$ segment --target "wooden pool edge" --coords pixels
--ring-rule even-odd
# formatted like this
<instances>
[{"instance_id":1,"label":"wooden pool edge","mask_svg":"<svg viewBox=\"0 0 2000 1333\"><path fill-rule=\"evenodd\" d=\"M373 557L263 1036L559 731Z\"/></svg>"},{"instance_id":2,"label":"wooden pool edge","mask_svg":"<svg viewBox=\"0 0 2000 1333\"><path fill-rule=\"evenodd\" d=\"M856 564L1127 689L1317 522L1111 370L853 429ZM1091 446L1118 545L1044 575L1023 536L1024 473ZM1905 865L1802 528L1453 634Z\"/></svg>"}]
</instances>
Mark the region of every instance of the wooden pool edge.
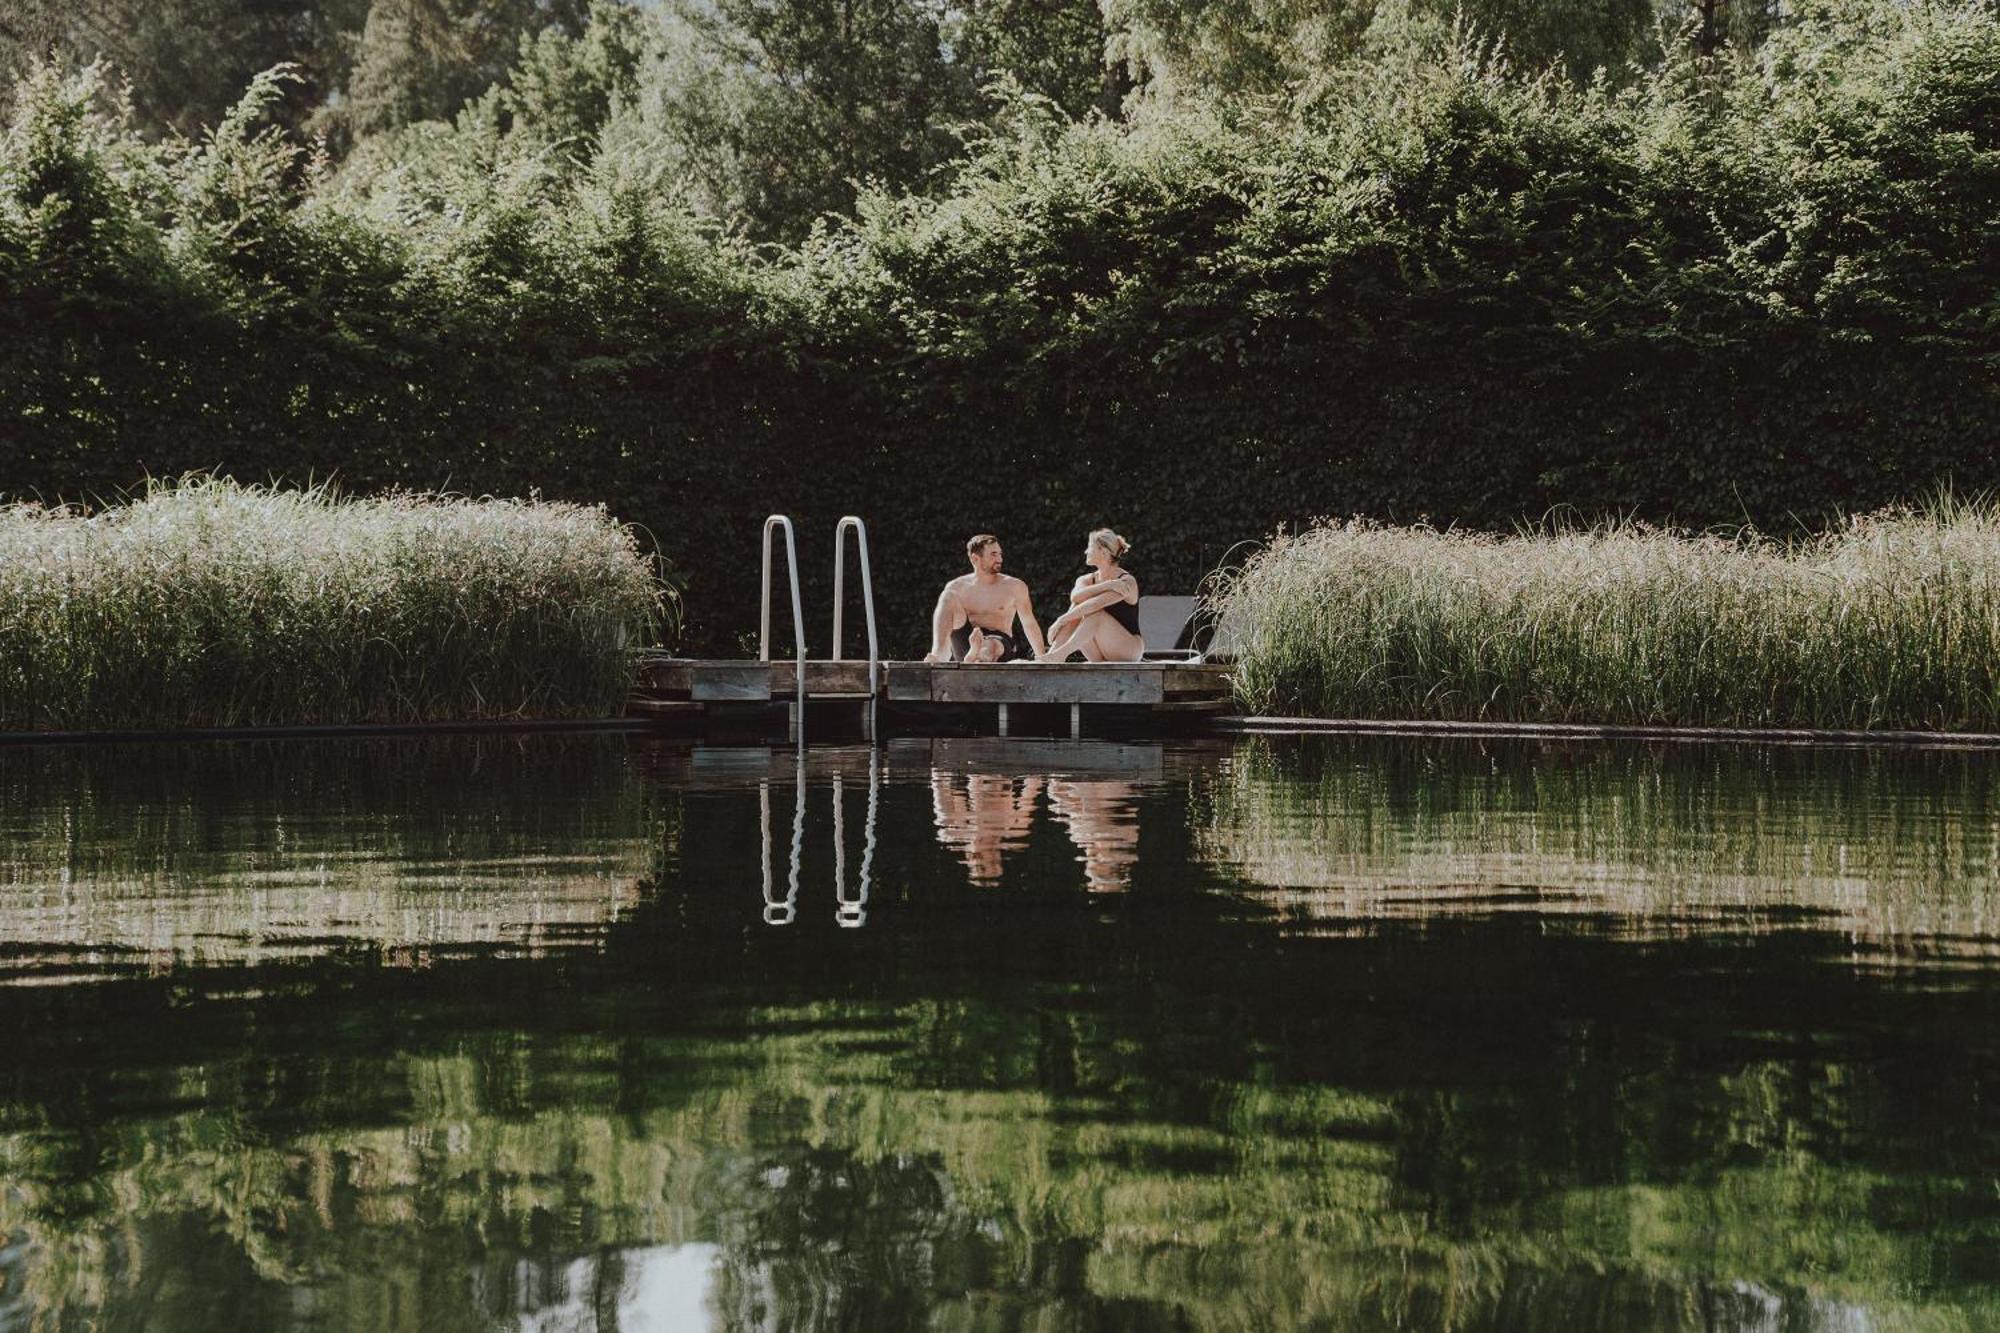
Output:
<instances>
[{"instance_id":1,"label":"wooden pool edge","mask_svg":"<svg viewBox=\"0 0 2000 1333\"><path fill-rule=\"evenodd\" d=\"M1859 747L2000 749L2000 733L1931 731L1903 729L1831 729L1692 727L1570 723L1492 722L1411 719L1333 719L1304 717L1227 715L1210 719L1209 726L1216 733L1237 735L1330 734L1437 737L1441 738L1546 739Z\"/></svg>"},{"instance_id":2,"label":"wooden pool edge","mask_svg":"<svg viewBox=\"0 0 2000 1333\"><path fill-rule=\"evenodd\" d=\"M544 733L593 734L649 733L658 725L645 717L620 716L607 718L477 719L400 723L340 723L263 726L148 729L98 729L55 731L0 732L0 747L64 744L153 744L157 743L394 737L477 734L502 735Z\"/></svg>"}]
</instances>

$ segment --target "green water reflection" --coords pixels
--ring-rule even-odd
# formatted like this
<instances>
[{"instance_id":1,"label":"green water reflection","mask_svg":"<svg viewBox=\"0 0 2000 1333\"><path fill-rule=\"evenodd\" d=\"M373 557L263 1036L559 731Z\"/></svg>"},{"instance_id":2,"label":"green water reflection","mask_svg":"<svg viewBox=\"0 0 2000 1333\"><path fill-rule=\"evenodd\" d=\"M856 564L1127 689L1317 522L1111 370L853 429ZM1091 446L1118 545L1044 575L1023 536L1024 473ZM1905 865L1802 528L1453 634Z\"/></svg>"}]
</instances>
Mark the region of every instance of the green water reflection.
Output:
<instances>
[{"instance_id":1,"label":"green water reflection","mask_svg":"<svg viewBox=\"0 0 2000 1333\"><path fill-rule=\"evenodd\" d=\"M244 962L371 947L415 959L460 945L501 946L528 953L619 919L633 904L672 829L654 790L631 779L618 751L597 742L462 740L35 750L0 753L0 983L100 973L111 963L152 970L195 962Z\"/></svg>"},{"instance_id":2,"label":"green water reflection","mask_svg":"<svg viewBox=\"0 0 2000 1333\"><path fill-rule=\"evenodd\" d=\"M2000 1327L2000 974L1989 968L1995 806L1981 755L1585 749L1393 743L1006 747L962 742L814 754L802 785L789 753L688 750L613 740L18 754L1 757L0 947L13 962L0 1001L0 1329L1126 1328L1964 1330Z\"/></svg>"},{"instance_id":3,"label":"green water reflection","mask_svg":"<svg viewBox=\"0 0 2000 1333\"><path fill-rule=\"evenodd\" d=\"M1491 910L1611 913L1635 931L1711 931L1720 926L1810 917L1876 948L1990 956L2000 935L2000 801L1995 798L1996 757L1977 752L1857 749L1486 745L1469 742L1308 744L1256 739L1233 755L1225 777L1197 784L1202 853L1232 866L1264 902L1311 921L1364 923Z\"/></svg>"}]
</instances>

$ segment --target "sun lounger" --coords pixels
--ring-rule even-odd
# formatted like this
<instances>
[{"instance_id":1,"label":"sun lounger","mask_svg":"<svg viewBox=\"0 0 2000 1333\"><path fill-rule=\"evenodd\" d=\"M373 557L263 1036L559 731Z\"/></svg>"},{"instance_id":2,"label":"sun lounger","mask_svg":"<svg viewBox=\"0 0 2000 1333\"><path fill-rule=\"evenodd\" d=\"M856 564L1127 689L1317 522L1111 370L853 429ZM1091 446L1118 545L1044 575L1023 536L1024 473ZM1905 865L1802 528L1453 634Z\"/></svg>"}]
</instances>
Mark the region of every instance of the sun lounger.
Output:
<instances>
[{"instance_id":1,"label":"sun lounger","mask_svg":"<svg viewBox=\"0 0 2000 1333\"><path fill-rule=\"evenodd\" d=\"M1198 598L1190 595L1141 595L1138 604L1139 632L1148 647L1144 655L1147 660L1200 660L1202 653L1190 647L1183 647L1198 606Z\"/></svg>"}]
</instances>

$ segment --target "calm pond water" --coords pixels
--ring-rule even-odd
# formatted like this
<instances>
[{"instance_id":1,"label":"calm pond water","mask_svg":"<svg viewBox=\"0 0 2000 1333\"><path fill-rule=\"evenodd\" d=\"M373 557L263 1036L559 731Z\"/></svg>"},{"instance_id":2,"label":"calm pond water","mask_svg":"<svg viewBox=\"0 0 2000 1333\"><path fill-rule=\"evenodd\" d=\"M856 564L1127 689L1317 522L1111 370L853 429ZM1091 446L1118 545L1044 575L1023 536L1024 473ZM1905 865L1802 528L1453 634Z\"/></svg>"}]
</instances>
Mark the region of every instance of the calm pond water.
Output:
<instances>
[{"instance_id":1,"label":"calm pond water","mask_svg":"<svg viewBox=\"0 0 2000 1333\"><path fill-rule=\"evenodd\" d=\"M1164 743L939 741L811 752L695 748L612 737L0 751L0 1320L0 1331L877 1329L1950 1330L2000 1329L2000 763L1991 754L1344 739Z\"/></svg>"}]
</instances>

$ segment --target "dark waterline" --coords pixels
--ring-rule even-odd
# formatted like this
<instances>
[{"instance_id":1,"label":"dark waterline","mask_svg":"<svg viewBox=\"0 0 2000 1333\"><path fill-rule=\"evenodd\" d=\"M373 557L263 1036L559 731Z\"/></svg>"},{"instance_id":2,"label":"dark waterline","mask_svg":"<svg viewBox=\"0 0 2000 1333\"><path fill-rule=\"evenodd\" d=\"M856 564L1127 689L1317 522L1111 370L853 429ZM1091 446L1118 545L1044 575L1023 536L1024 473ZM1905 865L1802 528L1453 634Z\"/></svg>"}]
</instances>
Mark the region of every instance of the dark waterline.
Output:
<instances>
[{"instance_id":1,"label":"dark waterline","mask_svg":"<svg viewBox=\"0 0 2000 1333\"><path fill-rule=\"evenodd\" d=\"M1344 738L1166 744L933 742L811 753L802 784L792 755L572 736L0 754L0 1012L15 1039L0 1049L0 1329L1294 1328L1859 1330L2000 1328L2000 814L1990 756Z\"/></svg>"}]
</instances>

